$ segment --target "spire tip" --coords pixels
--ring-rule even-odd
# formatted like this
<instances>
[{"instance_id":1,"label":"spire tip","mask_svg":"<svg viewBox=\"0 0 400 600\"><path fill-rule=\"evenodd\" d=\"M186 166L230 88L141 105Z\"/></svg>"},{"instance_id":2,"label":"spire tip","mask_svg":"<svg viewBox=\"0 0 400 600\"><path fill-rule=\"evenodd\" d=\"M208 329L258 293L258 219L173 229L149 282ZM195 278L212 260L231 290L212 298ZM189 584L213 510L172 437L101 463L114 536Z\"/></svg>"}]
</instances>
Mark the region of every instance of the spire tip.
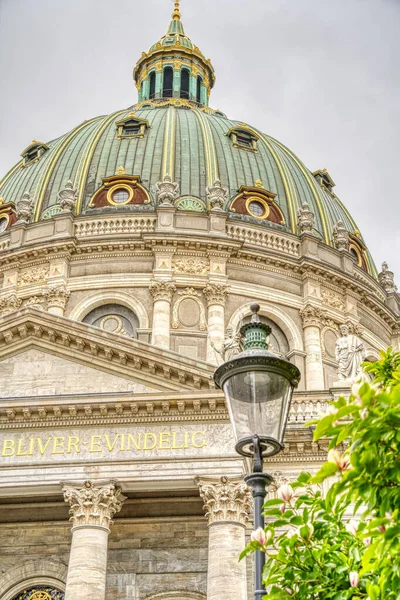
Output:
<instances>
[{"instance_id":1,"label":"spire tip","mask_svg":"<svg viewBox=\"0 0 400 600\"><path fill-rule=\"evenodd\" d=\"M180 20L181 16L179 4L179 0L175 0L174 4L175 4L173 13L172 14L172 18L176 20Z\"/></svg>"}]
</instances>

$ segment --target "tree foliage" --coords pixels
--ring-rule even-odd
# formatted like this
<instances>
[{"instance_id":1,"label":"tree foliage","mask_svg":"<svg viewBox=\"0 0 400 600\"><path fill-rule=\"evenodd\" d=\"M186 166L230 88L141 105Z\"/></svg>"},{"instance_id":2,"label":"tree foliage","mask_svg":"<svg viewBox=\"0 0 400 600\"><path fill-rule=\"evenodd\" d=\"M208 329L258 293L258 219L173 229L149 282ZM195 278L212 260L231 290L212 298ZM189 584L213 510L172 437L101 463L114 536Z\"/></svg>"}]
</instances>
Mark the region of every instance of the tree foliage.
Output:
<instances>
[{"instance_id":1,"label":"tree foliage","mask_svg":"<svg viewBox=\"0 0 400 600\"><path fill-rule=\"evenodd\" d=\"M371 600L393 600L400 597L400 356L389 348L376 363L365 363L364 370L373 376L373 382L354 385L349 398L341 397L333 403L329 414L311 424L315 426L314 439L329 438L328 460L314 476L303 472L291 486L283 486L278 492L279 498L267 501L264 509L269 522L264 532L253 532L252 540L243 552L242 557L256 549L266 551L264 581L267 589L266 600L321 600L346 600L350 598L367 598ZM329 491L324 497L321 486L329 479Z\"/></svg>"}]
</instances>

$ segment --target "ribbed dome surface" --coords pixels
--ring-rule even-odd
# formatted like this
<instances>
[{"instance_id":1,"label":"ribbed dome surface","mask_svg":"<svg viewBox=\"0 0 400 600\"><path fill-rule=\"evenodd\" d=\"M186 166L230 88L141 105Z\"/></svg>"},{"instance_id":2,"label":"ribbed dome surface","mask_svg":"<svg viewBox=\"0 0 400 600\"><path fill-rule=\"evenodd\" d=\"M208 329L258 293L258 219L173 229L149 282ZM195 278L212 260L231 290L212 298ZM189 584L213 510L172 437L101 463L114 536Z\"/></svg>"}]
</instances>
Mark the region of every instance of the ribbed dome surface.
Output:
<instances>
[{"instance_id":1,"label":"ribbed dome surface","mask_svg":"<svg viewBox=\"0 0 400 600\"><path fill-rule=\"evenodd\" d=\"M337 197L320 185L308 168L284 145L247 124L247 130L259 136L256 153L235 146L227 134L233 128L243 126L242 122L228 119L222 113L187 102L172 99L163 101L147 102L111 114L83 122L70 132L48 143L49 148L38 161L23 168L21 160L0 183L0 195L7 201L16 202L24 192L30 192L36 200L35 220L43 218L43 213L57 202L57 195L68 180L72 180L79 193L76 213L90 212L88 205L93 194L102 184L102 178L114 175L119 166L123 166L127 174L139 175L144 186L153 192L153 186L167 173L180 184L180 194L206 198L206 187L218 179L229 188L229 200L235 196L242 185L252 186L258 178L263 182L264 188L277 195L275 199L285 217L284 229L297 234L296 211L306 201L316 216L315 228L326 243L331 244L333 225L341 219L350 232L354 232L356 224ZM147 120L150 126L142 139L117 137L116 122L129 115L133 109L137 118Z\"/></svg>"}]
</instances>

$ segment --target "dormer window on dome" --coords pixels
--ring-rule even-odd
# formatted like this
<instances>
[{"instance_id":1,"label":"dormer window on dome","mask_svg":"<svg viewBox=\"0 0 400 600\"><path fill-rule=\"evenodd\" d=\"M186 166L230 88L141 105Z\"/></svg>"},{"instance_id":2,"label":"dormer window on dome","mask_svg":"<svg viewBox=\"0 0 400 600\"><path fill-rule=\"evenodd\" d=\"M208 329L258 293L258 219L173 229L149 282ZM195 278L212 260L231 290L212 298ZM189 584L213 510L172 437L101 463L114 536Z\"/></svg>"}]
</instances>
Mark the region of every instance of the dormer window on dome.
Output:
<instances>
[{"instance_id":1,"label":"dormer window on dome","mask_svg":"<svg viewBox=\"0 0 400 600\"><path fill-rule=\"evenodd\" d=\"M276 194L265 189L261 181L257 180L253 186L241 186L239 193L232 201L230 207L230 211L234 213L244 215L262 221L269 221L273 223L283 225L285 222L284 215L275 201Z\"/></svg>"},{"instance_id":2,"label":"dormer window on dome","mask_svg":"<svg viewBox=\"0 0 400 600\"><path fill-rule=\"evenodd\" d=\"M128 205L143 205L150 204L150 197L148 191L141 185L139 176L126 175L124 167L119 167L115 175L108 177L102 179L103 184L95 193L89 204L90 208L115 207L122 207Z\"/></svg>"},{"instance_id":3,"label":"dormer window on dome","mask_svg":"<svg viewBox=\"0 0 400 600\"><path fill-rule=\"evenodd\" d=\"M20 154L24 160L23 166L26 166L31 163L39 161L44 152L45 152L50 148L46 144L33 140L31 144Z\"/></svg>"},{"instance_id":4,"label":"dormer window on dome","mask_svg":"<svg viewBox=\"0 0 400 600\"><path fill-rule=\"evenodd\" d=\"M148 121L143 119L138 119L132 111L127 117L116 122L117 136L119 139L124 138L143 138L146 130L149 126Z\"/></svg>"},{"instance_id":5,"label":"dormer window on dome","mask_svg":"<svg viewBox=\"0 0 400 600\"><path fill-rule=\"evenodd\" d=\"M257 151L257 145L258 137L250 130L243 126L239 126L230 129L227 134L231 139L234 147L244 149L250 151Z\"/></svg>"},{"instance_id":6,"label":"dormer window on dome","mask_svg":"<svg viewBox=\"0 0 400 600\"><path fill-rule=\"evenodd\" d=\"M368 266L366 256L366 248L364 244L361 239L360 233L357 229L354 232L349 234L349 251L355 260L358 266L362 268L368 272Z\"/></svg>"},{"instance_id":7,"label":"dormer window on dome","mask_svg":"<svg viewBox=\"0 0 400 600\"><path fill-rule=\"evenodd\" d=\"M326 168L322 170L318 170L314 172L313 171L313 175L320 185L326 189L330 192L332 192L333 187L335 187L335 183L329 174Z\"/></svg>"}]
</instances>

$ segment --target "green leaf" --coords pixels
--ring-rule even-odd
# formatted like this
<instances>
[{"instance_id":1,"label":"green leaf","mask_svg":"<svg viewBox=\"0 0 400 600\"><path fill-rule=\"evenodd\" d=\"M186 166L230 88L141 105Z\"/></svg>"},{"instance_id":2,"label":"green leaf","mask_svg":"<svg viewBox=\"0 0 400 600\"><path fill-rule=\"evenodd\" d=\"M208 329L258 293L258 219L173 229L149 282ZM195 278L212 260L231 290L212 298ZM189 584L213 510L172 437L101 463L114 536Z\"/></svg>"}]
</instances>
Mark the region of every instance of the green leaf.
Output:
<instances>
[{"instance_id":1,"label":"green leaf","mask_svg":"<svg viewBox=\"0 0 400 600\"><path fill-rule=\"evenodd\" d=\"M326 462L316 474L312 477L311 482L312 483L321 483L327 478L332 476L339 471L339 467L334 463L330 462Z\"/></svg>"},{"instance_id":2,"label":"green leaf","mask_svg":"<svg viewBox=\"0 0 400 600\"><path fill-rule=\"evenodd\" d=\"M325 436L330 430L334 421L336 420L336 415L334 414L329 414L322 418L319 422L315 430L314 435L314 441L318 441L321 437Z\"/></svg>"}]
</instances>

